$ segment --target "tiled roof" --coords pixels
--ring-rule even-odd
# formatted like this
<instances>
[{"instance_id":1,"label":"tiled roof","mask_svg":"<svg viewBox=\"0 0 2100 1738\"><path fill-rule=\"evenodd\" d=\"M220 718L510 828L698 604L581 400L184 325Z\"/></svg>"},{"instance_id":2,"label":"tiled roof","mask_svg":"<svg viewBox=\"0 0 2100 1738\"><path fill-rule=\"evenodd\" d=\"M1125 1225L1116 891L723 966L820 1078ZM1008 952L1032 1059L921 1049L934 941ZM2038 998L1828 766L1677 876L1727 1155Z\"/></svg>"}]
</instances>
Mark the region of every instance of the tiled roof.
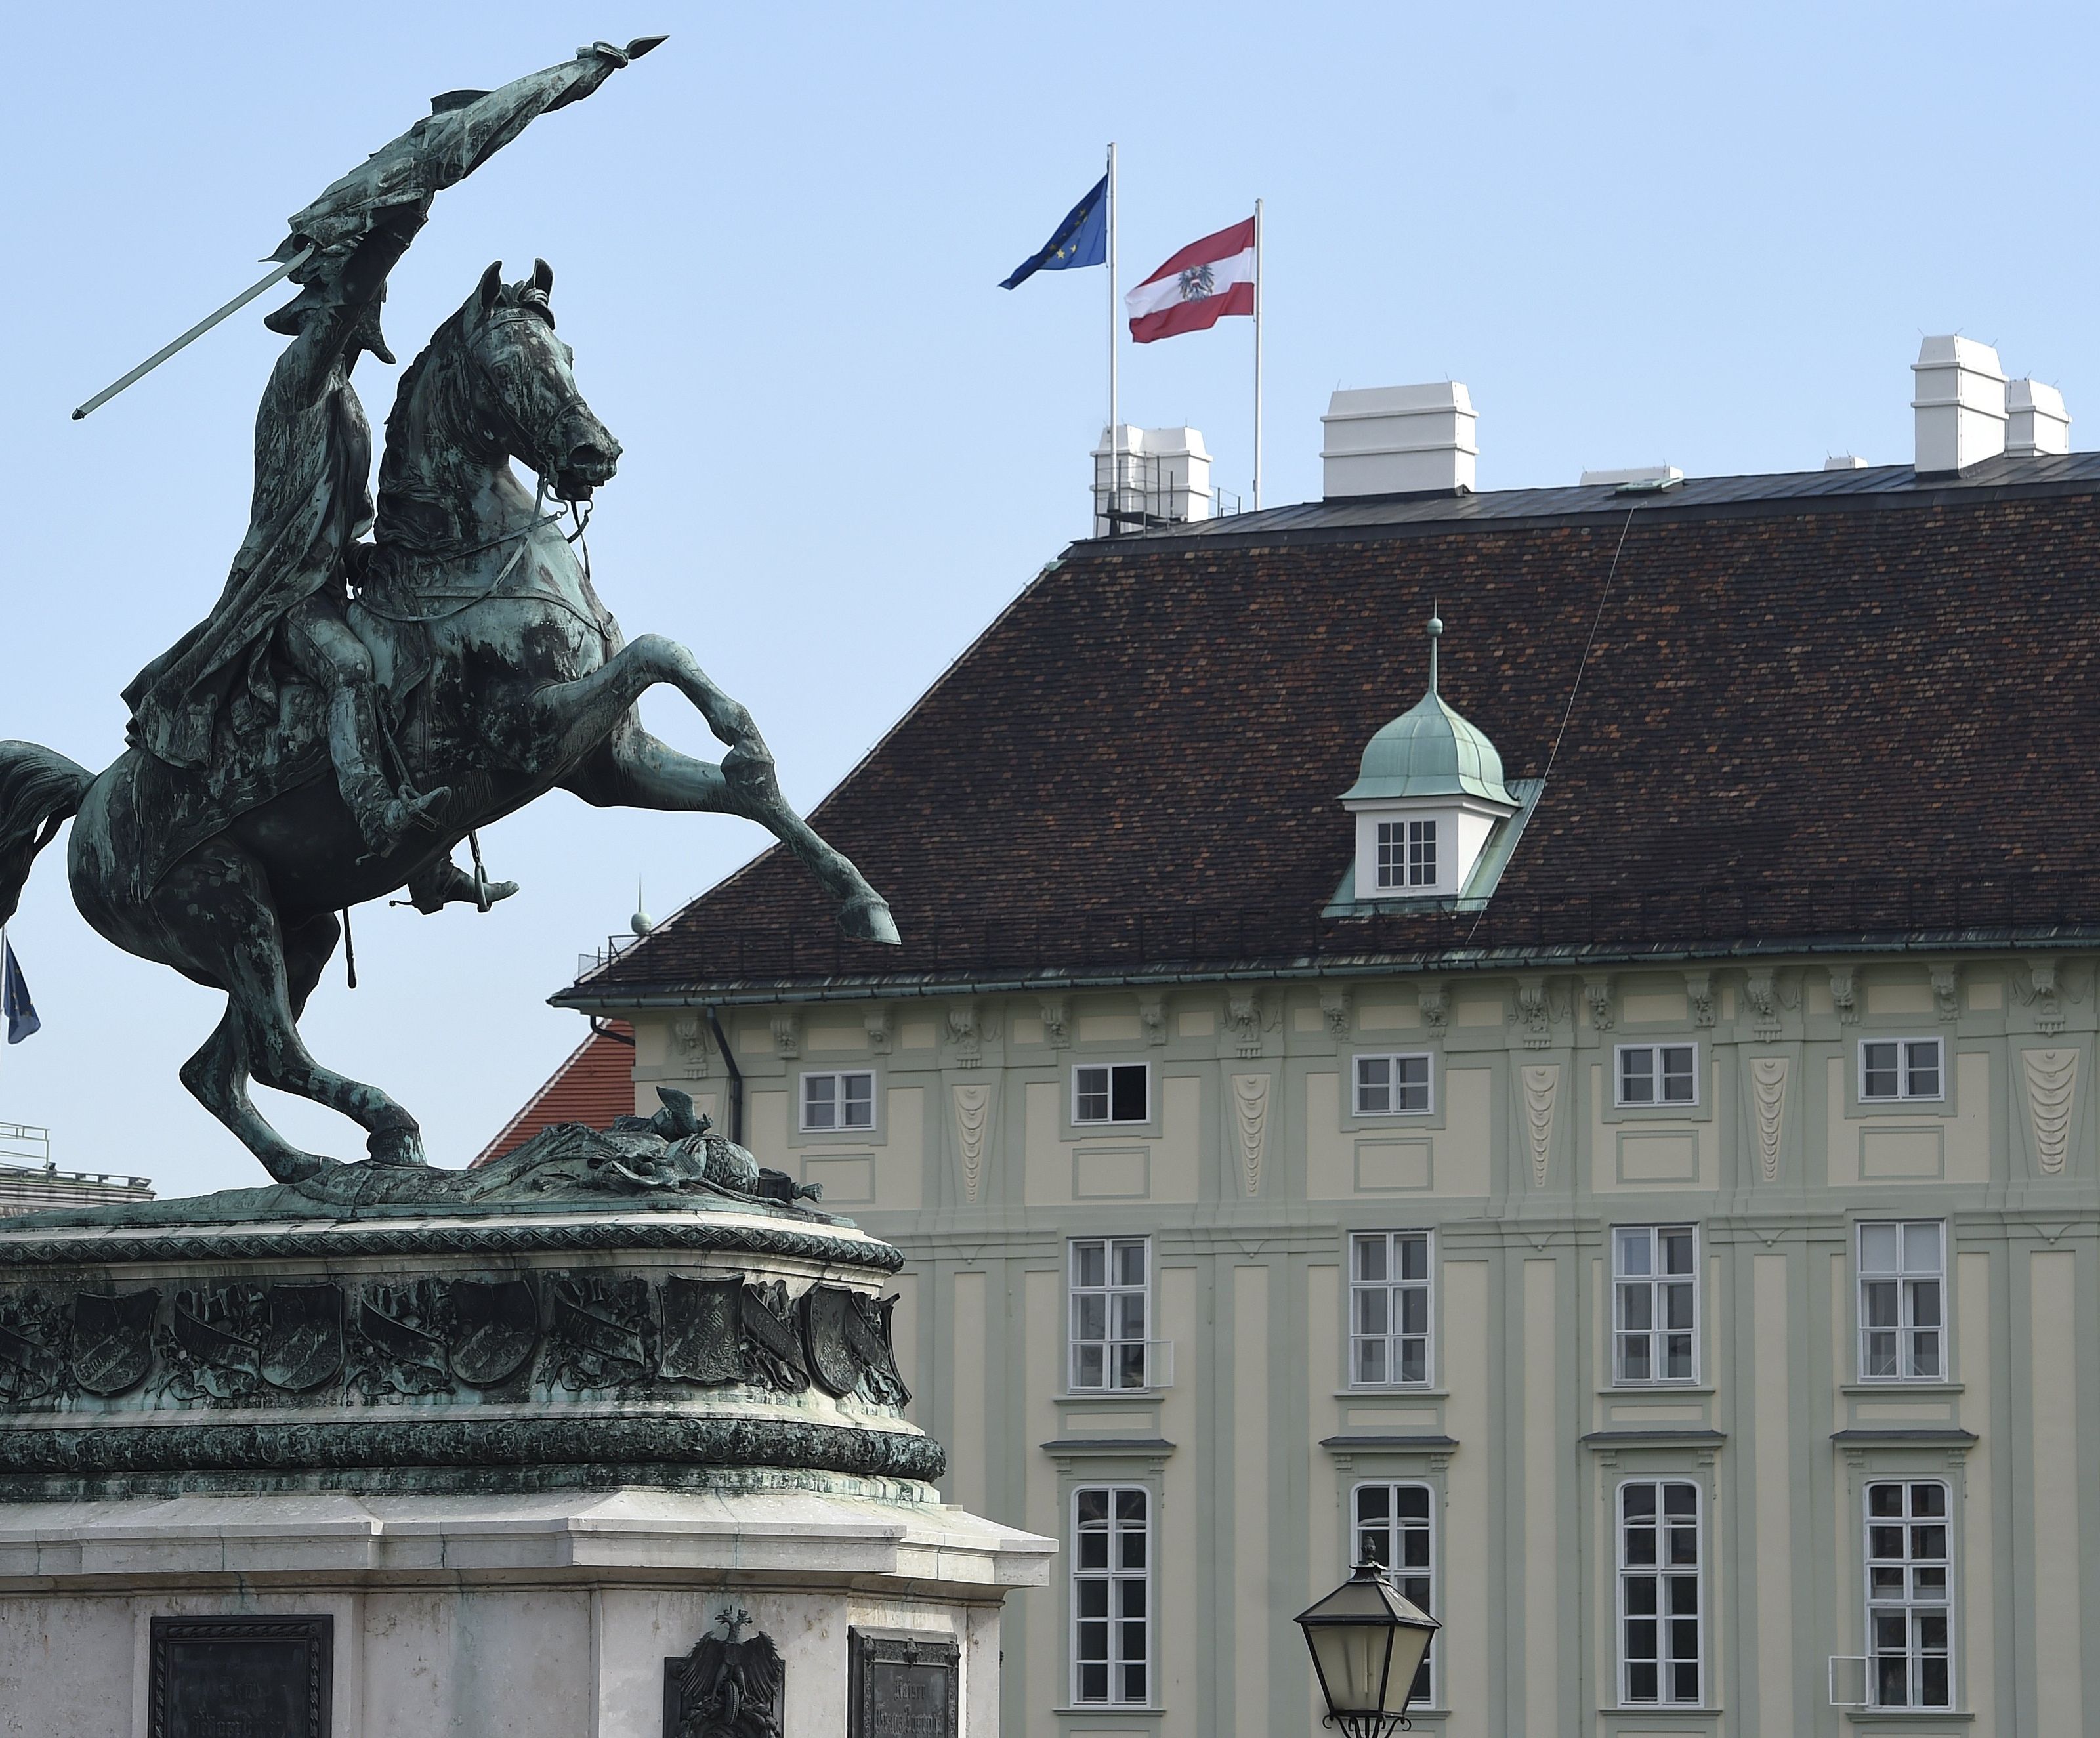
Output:
<instances>
[{"instance_id":1,"label":"tiled roof","mask_svg":"<svg viewBox=\"0 0 2100 1738\"><path fill-rule=\"evenodd\" d=\"M1075 545L1035 580L815 813L816 823L892 902L906 944L890 951L840 940L810 877L777 849L748 865L557 999L577 1006L801 989L1091 979L1465 959L1723 953L1746 949L2100 935L2100 464L2071 459L1994 462L1979 483L1920 485L1906 470L1776 478L1762 497L1739 479L1697 499L1556 490L1536 515L1489 510L1425 522L1409 500L1282 509L1197 532ZM1551 776L1486 912L1321 920L1352 851L1351 820L1338 804L1370 735L1422 692L1431 608L1443 616L1441 692L1495 743L1512 778Z\"/></svg>"},{"instance_id":2,"label":"tiled roof","mask_svg":"<svg viewBox=\"0 0 2100 1738\"><path fill-rule=\"evenodd\" d=\"M631 1028L621 1021L607 1021L607 1026L629 1042L595 1030L567 1058L473 1162L477 1167L504 1157L549 1127L564 1123L580 1123L594 1129L607 1128L616 1117L633 1114L635 1103L633 1075L634 1056Z\"/></svg>"}]
</instances>

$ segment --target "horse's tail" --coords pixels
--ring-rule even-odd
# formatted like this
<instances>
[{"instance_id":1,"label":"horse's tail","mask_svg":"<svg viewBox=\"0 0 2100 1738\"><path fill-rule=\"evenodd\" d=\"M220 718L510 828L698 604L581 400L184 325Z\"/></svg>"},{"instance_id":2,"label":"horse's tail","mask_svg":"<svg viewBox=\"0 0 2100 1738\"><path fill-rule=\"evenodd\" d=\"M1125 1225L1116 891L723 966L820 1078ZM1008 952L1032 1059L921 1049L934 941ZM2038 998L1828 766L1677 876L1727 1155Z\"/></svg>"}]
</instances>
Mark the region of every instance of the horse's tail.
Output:
<instances>
[{"instance_id":1,"label":"horse's tail","mask_svg":"<svg viewBox=\"0 0 2100 1738\"><path fill-rule=\"evenodd\" d=\"M13 917L35 856L52 840L61 824L78 811L95 776L65 757L38 745L18 741L0 741L0 924Z\"/></svg>"}]
</instances>

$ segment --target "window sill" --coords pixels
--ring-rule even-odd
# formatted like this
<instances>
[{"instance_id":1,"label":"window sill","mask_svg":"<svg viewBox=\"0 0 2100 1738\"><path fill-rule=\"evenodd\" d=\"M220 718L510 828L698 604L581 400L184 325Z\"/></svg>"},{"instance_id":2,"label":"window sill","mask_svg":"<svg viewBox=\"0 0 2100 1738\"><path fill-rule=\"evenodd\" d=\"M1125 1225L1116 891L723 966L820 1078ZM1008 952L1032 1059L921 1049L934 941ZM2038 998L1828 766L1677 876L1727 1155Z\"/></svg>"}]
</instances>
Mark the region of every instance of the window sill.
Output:
<instances>
[{"instance_id":1,"label":"window sill","mask_svg":"<svg viewBox=\"0 0 2100 1738\"><path fill-rule=\"evenodd\" d=\"M1965 1384L1935 1378L1885 1378L1860 1380L1841 1384L1840 1392L1849 1396L1880 1396L1895 1393L1926 1397L1958 1397L1965 1392Z\"/></svg>"},{"instance_id":2,"label":"window sill","mask_svg":"<svg viewBox=\"0 0 2100 1738\"><path fill-rule=\"evenodd\" d=\"M1710 1396L1717 1393L1717 1388L1710 1383L1694 1381L1688 1383L1626 1383L1601 1387L1595 1391L1600 1397L1618 1400L1655 1396Z\"/></svg>"},{"instance_id":3,"label":"window sill","mask_svg":"<svg viewBox=\"0 0 2100 1738\"><path fill-rule=\"evenodd\" d=\"M1087 1705L1056 1706L1050 1710L1053 1715L1062 1717L1085 1716L1120 1719L1131 1718L1159 1719L1168 1711L1162 1706L1152 1705L1090 1704Z\"/></svg>"},{"instance_id":4,"label":"window sill","mask_svg":"<svg viewBox=\"0 0 2100 1738\"><path fill-rule=\"evenodd\" d=\"M1125 1402L1157 1404L1163 1400L1170 1390L1162 1387L1089 1390L1070 1390L1051 1396L1052 1404L1057 1405L1115 1404Z\"/></svg>"},{"instance_id":5,"label":"window sill","mask_svg":"<svg viewBox=\"0 0 2100 1738\"><path fill-rule=\"evenodd\" d=\"M1343 1401L1361 1401L1369 1399L1445 1399L1449 1396L1449 1388L1418 1385L1385 1385L1352 1387L1335 1391L1334 1398Z\"/></svg>"},{"instance_id":6,"label":"window sill","mask_svg":"<svg viewBox=\"0 0 2100 1738\"><path fill-rule=\"evenodd\" d=\"M1724 1714L1723 1708L1711 1705L1639 1704L1599 1709L1600 1716L1614 1721L1630 1718L1670 1719L1716 1718Z\"/></svg>"},{"instance_id":7,"label":"window sill","mask_svg":"<svg viewBox=\"0 0 2100 1738\"><path fill-rule=\"evenodd\" d=\"M1855 1723L1871 1724L1924 1722L1938 1724L1956 1724L1973 1723L1976 1717L1973 1712L1936 1709L1904 1709L1842 1706L1836 1710Z\"/></svg>"}]
</instances>

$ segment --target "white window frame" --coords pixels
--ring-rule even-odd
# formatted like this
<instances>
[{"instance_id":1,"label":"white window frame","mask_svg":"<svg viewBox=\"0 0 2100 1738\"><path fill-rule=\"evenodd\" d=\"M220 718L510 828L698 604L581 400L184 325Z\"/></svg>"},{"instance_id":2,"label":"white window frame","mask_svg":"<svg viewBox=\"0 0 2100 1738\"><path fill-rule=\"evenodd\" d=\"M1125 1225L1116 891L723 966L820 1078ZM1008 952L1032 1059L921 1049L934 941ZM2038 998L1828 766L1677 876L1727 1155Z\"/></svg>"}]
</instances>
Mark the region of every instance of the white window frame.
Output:
<instances>
[{"instance_id":1,"label":"white window frame","mask_svg":"<svg viewBox=\"0 0 2100 1738\"><path fill-rule=\"evenodd\" d=\"M1858 1101L1863 1105L1904 1103L1943 1103L1947 1098L1946 1051L1943 1037L1935 1035L1927 1037L1862 1038L1858 1044L1856 1084ZM1895 1072L1897 1089L1892 1093L1868 1094L1868 1052L1871 1046L1895 1046L1897 1054ZM1928 1048L1933 1052L1935 1091L1927 1093L1911 1090L1912 1052L1915 1048Z\"/></svg>"},{"instance_id":2,"label":"white window frame","mask_svg":"<svg viewBox=\"0 0 2100 1738\"><path fill-rule=\"evenodd\" d=\"M1366 1480L1352 1485L1349 1498L1351 1565L1364 1561L1365 1535L1376 1531L1385 1533L1388 1550L1378 1559L1400 1593L1434 1617L1438 1610L1438 1520L1441 1499L1436 1486L1421 1480ZM1412 1707L1416 1710L1442 1708L1438 1655L1433 1638L1418 1671ZM1419 1530L1427 1545L1424 1562L1419 1566L1392 1562L1392 1542ZM1366 1524L1361 1516L1361 1494L1374 1489L1388 1492L1388 1518L1383 1524ZM1398 1514L1397 1493L1403 1490L1425 1493L1427 1515L1418 1524L1411 1519L1403 1522ZM1422 1584L1423 1597L1409 1590L1410 1584Z\"/></svg>"},{"instance_id":3,"label":"white window frame","mask_svg":"<svg viewBox=\"0 0 2100 1738\"><path fill-rule=\"evenodd\" d=\"M1696 1223L1615 1225L1611 1229L1612 1383L1615 1387L1683 1387L1698 1383L1701 1367L1701 1240ZM1684 1273L1665 1273L1661 1268L1665 1237L1681 1233L1690 1239L1691 1265ZM1663 1374L1665 1341L1669 1337L1689 1332L1689 1371L1683 1375ZM1689 1329L1665 1326L1662 1319L1665 1290L1688 1291L1690 1299ZM1645 1234L1649 1271L1639 1274L1624 1271L1622 1238ZM1643 1335L1648 1343L1648 1376L1627 1374L1626 1341ZM1643 1290L1648 1294L1648 1328L1627 1328L1624 1306L1630 1296Z\"/></svg>"},{"instance_id":4,"label":"white window frame","mask_svg":"<svg viewBox=\"0 0 2100 1738\"><path fill-rule=\"evenodd\" d=\"M1863 1383L1943 1383L1950 1380L1948 1357L1951 1334L1946 1221L1943 1219L1863 1220L1855 1223L1853 1242L1855 1286L1857 1379ZM1894 1228L1898 1247L1897 1268L1868 1269L1866 1259L1867 1232L1883 1227ZM1938 1265L1932 1268L1909 1267L1910 1230L1930 1226L1938 1233ZM1869 1323L1868 1286L1892 1284L1896 1287L1896 1320L1891 1323ZM1894 1334L1896 1368L1892 1371L1873 1371L1869 1334ZM1917 1321L1920 1284L1936 1286L1937 1319L1922 1325ZM1928 1371L1915 1368L1920 1335L1934 1336L1936 1368Z\"/></svg>"},{"instance_id":5,"label":"white window frame","mask_svg":"<svg viewBox=\"0 0 2100 1738\"><path fill-rule=\"evenodd\" d=\"M1376 821L1374 837L1375 885L1380 890L1433 892L1438 885L1439 817L1396 818ZM1396 876L1388 876L1389 868L1397 871Z\"/></svg>"},{"instance_id":6,"label":"white window frame","mask_svg":"<svg viewBox=\"0 0 2100 1738\"><path fill-rule=\"evenodd\" d=\"M1070 1511L1071 1550L1070 1584L1070 1619L1068 1630L1069 1687L1072 1707L1146 1708L1154 1705L1158 1665L1152 1572L1156 1556L1156 1495L1149 1485L1090 1482L1074 1488ZM1106 1697L1089 1699L1082 1693L1081 1623L1103 1621L1108 1624ZM1079 1508L1082 1496L1092 1490L1105 1493L1107 1521L1088 1533L1105 1533L1108 1542L1106 1568L1088 1568L1083 1564ZM1144 1539L1142 1571L1134 1574L1121 1568L1118 1545L1129 1528L1118 1519L1121 1497L1132 1493L1142 1498L1145 1519L1136 1529ZM1085 1582L1105 1582L1109 1588L1106 1620L1083 1617L1081 1586ZM1142 1617L1135 1620L1120 1617L1118 1587L1131 1584L1141 1587ZM1145 1696L1135 1699L1117 1693L1126 1687L1123 1667L1139 1664L1144 1673ZM1142 1660L1132 1660L1123 1650L1129 1637L1127 1626L1135 1621L1141 1626Z\"/></svg>"},{"instance_id":7,"label":"white window frame","mask_svg":"<svg viewBox=\"0 0 2100 1738\"><path fill-rule=\"evenodd\" d=\"M1614 1647L1618 1705L1624 1709L1690 1709L1705 1706L1706 1674L1705 1646L1711 1633L1705 1622L1709 1594L1705 1576L1706 1521L1703 1493L1696 1479L1683 1476L1660 1475L1621 1480L1613 1491L1612 1513L1616 1571ZM1697 1681L1691 1699L1661 1693L1674 1687L1665 1680L1672 1661L1665 1651L1666 1625L1679 1621L1667 1612L1669 1581L1688 1578L1695 1590L1697 1651L1695 1656ZM1643 1485L1656 1493L1656 1563L1630 1565L1627 1561L1628 1528L1625 1511L1626 1491ZM1688 1568L1667 1563L1663 1490L1674 1485L1692 1490L1694 1563ZM1630 1695L1632 1666L1651 1662L1630 1659L1627 1648L1629 1621L1651 1617L1657 1626L1657 1652L1652 1658L1657 1674L1657 1696L1636 1700ZM1652 1577L1657 1582L1654 1613L1629 1612L1628 1589L1632 1581Z\"/></svg>"},{"instance_id":8,"label":"white window frame","mask_svg":"<svg viewBox=\"0 0 2100 1738\"><path fill-rule=\"evenodd\" d=\"M1358 1118L1428 1116L1434 1114L1436 1070L1433 1053L1420 1052L1367 1052L1355 1053L1351 1058L1352 1115ZM1387 1091L1396 1100L1401 1088L1397 1079L1400 1063L1419 1061L1423 1066L1423 1102L1418 1108L1391 1108L1383 1110L1365 1109L1362 1064L1382 1061L1388 1065Z\"/></svg>"},{"instance_id":9,"label":"white window frame","mask_svg":"<svg viewBox=\"0 0 2100 1738\"><path fill-rule=\"evenodd\" d=\"M874 1133L879 1116L879 1095L875 1070L864 1069L813 1070L802 1073L797 1094L799 1130L802 1132ZM864 1125L837 1121L831 1124L813 1123L810 1119L810 1085L814 1081L828 1080L832 1083L834 1114L843 1118L846 1104L845 1082L854 1078L864 1078L868 1083L868 1120Z\"/></svg>"},{"instance_id":10,"label":"white window frame","mask_svg":"<svg viewBox=\"0 0 2100 1738\"><path fill-rule=\"evenodd\" d=\"M1613 1061L1613 1095L1615 1109L1690 1110L1701 1107L1701 1046L1695 1041L1648 1042L1617 1044ZM1653 1090L1660 1096L1663 1087L1662 1055L1669 1051L1688 1051L1692 1057L1691 1077L1692 1095L1688 1099L1667 1099L1659 1096L1648 1100L1629 1098L1626 1095L1626 1058L1632 1053L1644 1052L1650 1054L1649 1076Z\"/></svg>"},{"instance_id":11,"label":"white window frame","mask_svg":"<svg viewBox=\"0 0 2100 1738\"><path fill-rule=\"evenodd\" d=\"M1348 1386L1360 1389L1426 1388L1433 1386L1435 1371L1436 1242L1432 1231L1418 1229L1351 1231L1347 1241L1347 1332ZM1383 1315L1387 1326L1383 1333L1360 1333L1359 1294L1383 1294ZM1381 1279L1359 1280L1357 1253L1360 1245L1383 1241L1387 1274ZM1359 1344L1370 1341L1383 1342L1386 1374L1383 1378L1360 1377ZM1418 1280L1402 1277L1399 1256L1402 1242L1418 1242L1423 1252L1423 1277ZM1398 1376L1405 1341L1421 1341L1423 1374L1417 1379ZM1418 1295L1422 1299L1419 1329L1404 1328L1404 1294Z\"/></svg>"},{"instance_id":12,"label":"white window frame","mask_svg":"<svg viewBox=\"0 0 2100 1738\"><path fill-rule=\"evenodd\" d=\"M1074 1063L1071 1072L1070 1100L1070 1122L1076 1127L1137 1127L1154 1120L1154 1100L1151 1065L1149 1062L1102 1062ZM1145 1084L1145 1115L1138 1118L1114 1118L1115 1072L1135 1069L1143 1074ZM1080 1114L1081 1075L1094 1070L1106 1073L1106 1101L1110 1114L1098 1118L1084 1118Z\"/></svg>"},{"instance_id":13,"label":"white window frame","mask_svg":"<svg viewBox=\"0 0 2100 1738\"><path fill-rule=\"evenodd\" d=\"M1947 1713L1960 1708L1954 1600L1954 1494L1950 1481L1939 1478L1879 1477L1868 1481L1861 1491L1863 1579L1865 1597L1865 1707L1877 1711ZM1877 1614L1903 1616L1906 1689L1914 1696L1921 1685L1921 1662L1936 1652L1921 1647L1919 1618L1937 1615L1943 1619L1947 1678L1945 1701L1882 1702L1877 1661L1895 1656L1877 1648L1874 1626ZM1944 1555L1939 1558L1912 1555L1917 1527L1938 1525L1943 1534ZM1877 1599L1873 1572L1877 1563L1903 1575L1905 1584L1903 1598ZM1877 1487L1893 1487L1904 1491L1902 1517L1875 1516L1873 1493ZM1901 1528L1905 1554L1900 1558L1877 1557L1873 1544L1877 1527ZM1913 1492L1927 1486L1940 1492L1940 1514L1936 1516L1912 1516ZM1915 1572L1921 1566L1941 1576L1940 1598L1917 1598Z\"/></svg>"},{"instance_id":14,"label":"white window frame","mask_svg":"<svg viewBox=\"0 0 2100 1738\"><path fill-rule=\"evenodd\" d=\"M1153 1324L1154 1251L1149 1236L1070 1238L1067 1270L1067 1392L1074 1394L1140 1393L1154 1388ZM1115 1264L1118 1251L1133 1246L1140 1251L1143 1283L1136 1286L1117 1281ZM1080 1279L1081 1251L1097 1247L1102 1251L1104 1281L1100 1286L1082 1285ZM1082 1299L1101 1298L1102 1336L1082 1336L1080 1330ZM1117 1333L1118 1299L1137 1298L1140 1332L1136 1336ZM1093 1347L1101 1348L1101 1381L1092 1383L1080 1381L1081 1350ZM1119 1370L1129 1367L1119 1353L1134 1346L1140 1381L1134 1384L1117 1380Z\"/></svg>"}]
</instances>

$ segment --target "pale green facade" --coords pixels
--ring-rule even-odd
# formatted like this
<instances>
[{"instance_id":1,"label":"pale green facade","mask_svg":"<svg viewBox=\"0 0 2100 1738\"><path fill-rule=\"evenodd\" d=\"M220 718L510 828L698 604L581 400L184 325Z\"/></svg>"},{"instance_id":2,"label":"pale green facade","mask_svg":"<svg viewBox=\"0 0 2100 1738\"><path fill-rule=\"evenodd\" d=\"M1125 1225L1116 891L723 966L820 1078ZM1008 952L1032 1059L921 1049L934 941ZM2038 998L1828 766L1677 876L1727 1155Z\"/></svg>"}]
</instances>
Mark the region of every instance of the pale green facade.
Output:
<instances>
[{"instance_id":1,"label":"pale green facade","mask_svg":"<svg viewBox=\"0 0 2100 1738\"><path fill-rule=\"evenodd\" d=\"M1320 1730L1295 1612L1346 1574L1352 1489L1385 1480L1430 1487L1438 1703L1416 1726L1445 1734L2080 1733L2099 1729L2100 1560L2100 1158L2089 1105L2099 1002L2090 955L1882 954L1440 976L1374 975L719 1007L744 1077L747 1143L908 1254L897 1323L917 1419L949 1446L951 1501L1071 1543L1076 1488L1139 1487L1152 1502L1149 1707L1074 1707L1070 1564L1009 1610L1005 1728L1012 1734L1310 1735ZM1952 1711L1900 1714L1833 1707L1860 1694L1867 1621L1866 1487L1943 1484L1949 1511ZM1657 1478L1696 1488L1700 1700L1693 1707L1621 1708L1617 1507L1623 1483ZM1943 1374L1933 1380L1862 1380L1858 1225L1886 1220L1944 1224ZM1614 1227L1696 1229L1696 1377L1678 1384L1621 1384L1612 1356ZM1146 1235L1154 1388L1073 1394L1068 1383L1070 1239ZM1431 1233L1430 1367L1420 1386L1352 1387L1348 1250L1357 1231ZM693 1010L636 1007L638 1101L671 1080L725 1118L728 1075ZM1862 1102L1862 1040L1939 1040L1939 1099ZM1617 1105L1619 1046L1695 1045L1696 1105ZM1353 1059L1385 1052L1429 1056L1432 1107L1423 1114L1356 1114ZM1074 1067L1147 1064L1147 1119L1107 1127L1074 1124ZM805 1074L871 1071L875 1127L803 1132Z\"/></svg>"}]
</instances>

